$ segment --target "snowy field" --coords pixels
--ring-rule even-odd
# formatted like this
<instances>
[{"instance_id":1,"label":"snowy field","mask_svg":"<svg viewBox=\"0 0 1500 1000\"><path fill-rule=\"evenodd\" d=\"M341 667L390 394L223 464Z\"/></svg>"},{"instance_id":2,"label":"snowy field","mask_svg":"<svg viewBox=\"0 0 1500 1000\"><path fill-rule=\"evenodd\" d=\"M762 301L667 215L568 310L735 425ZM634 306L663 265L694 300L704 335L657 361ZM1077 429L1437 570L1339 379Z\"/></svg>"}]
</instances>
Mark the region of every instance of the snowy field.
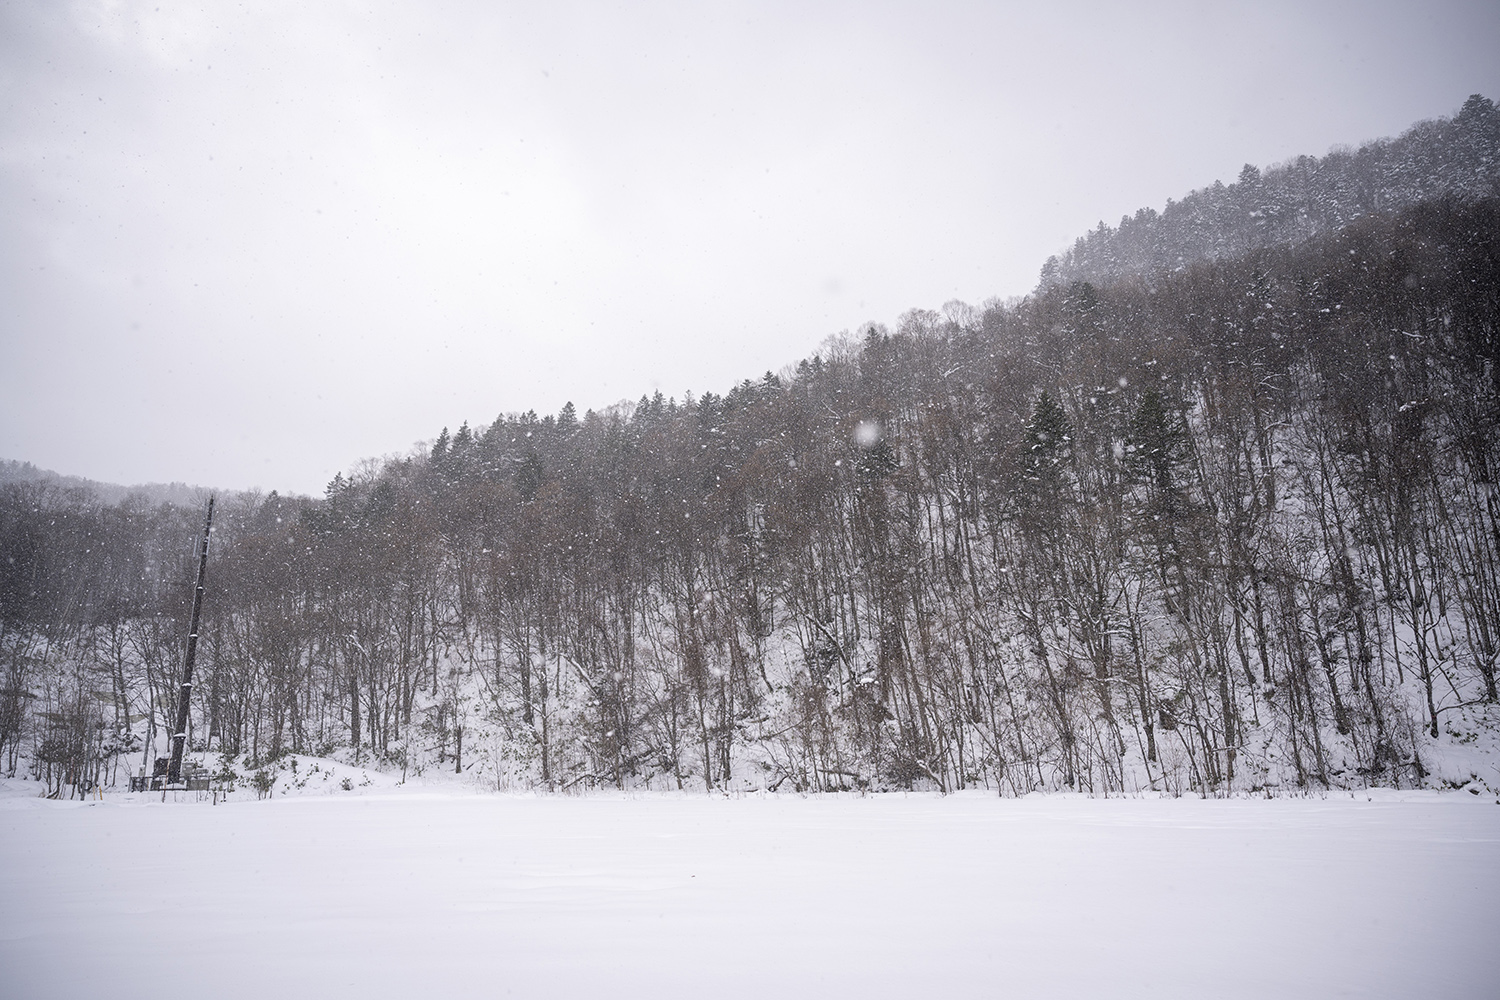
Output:
<instances>
[{"instance_id":1,"label":"snowy field","mask_svg":"<svg viewBox=\"0 0 1500 1000\"><path fill-rule=\"evenodd\" d=\"M407 792L202 804L123 796L96 803L51 802L24 795L12 784L0 801L0 991L5 998L318 997L1032 997L1271 998L1500 996L1500 806L1464 794L1390 793L1282 801L1102 800L1060 796L1005 800L985 796L773 797L640 796L536 797Z\"/></svg>"}]
</instances>

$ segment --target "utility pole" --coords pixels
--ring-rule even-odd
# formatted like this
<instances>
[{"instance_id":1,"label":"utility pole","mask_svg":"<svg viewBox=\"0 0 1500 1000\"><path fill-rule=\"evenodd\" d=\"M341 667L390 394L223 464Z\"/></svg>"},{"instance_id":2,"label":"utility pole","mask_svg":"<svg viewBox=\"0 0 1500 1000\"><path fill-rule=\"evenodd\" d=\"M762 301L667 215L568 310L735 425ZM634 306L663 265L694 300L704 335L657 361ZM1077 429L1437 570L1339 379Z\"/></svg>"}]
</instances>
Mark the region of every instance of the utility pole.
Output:
<instances>
[{"instance_id":1,"label":"utility pole","mask_svg":"<svg viewBox=\"0 0 1500 1000\"><path fill-rule=\"evenodd\" d=\"M171 753L166 784L177 784L181 782L181 770L189 717L189 706L202 602L205 589L204 585L214 504L214 498L211 494L208 504L207 514L200 552L183 676L178 702L176 723L171 739Z\"/></svg>"}]
</instances>

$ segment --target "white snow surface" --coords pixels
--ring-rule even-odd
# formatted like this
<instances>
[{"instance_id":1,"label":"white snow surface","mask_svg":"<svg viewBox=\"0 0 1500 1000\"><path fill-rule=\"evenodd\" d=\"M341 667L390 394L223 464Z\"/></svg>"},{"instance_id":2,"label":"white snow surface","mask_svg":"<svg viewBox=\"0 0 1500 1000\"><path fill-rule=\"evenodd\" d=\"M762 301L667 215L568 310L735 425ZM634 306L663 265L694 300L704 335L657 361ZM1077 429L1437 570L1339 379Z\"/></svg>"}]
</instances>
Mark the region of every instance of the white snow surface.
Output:
<instances>
[{"instance_id":1,"label":"white snow surface","mask_svg":"<svg viewBox=\"0 0 1500 1000\"><path fill-rule=\"evenodd\" d=\"M1375 792L1280 800L1094 799L1068 794L1002 800L982 794L853 796L614 794L531 796L368 787L358 794L294 796L222 803L116 795L88 803L35 799L31 783L6 782L0 792L0 990L10 1000L63 997L757 997L1493 998L1500 995L1500 805L1466 793Z\"/></svg>"}]
</instances>

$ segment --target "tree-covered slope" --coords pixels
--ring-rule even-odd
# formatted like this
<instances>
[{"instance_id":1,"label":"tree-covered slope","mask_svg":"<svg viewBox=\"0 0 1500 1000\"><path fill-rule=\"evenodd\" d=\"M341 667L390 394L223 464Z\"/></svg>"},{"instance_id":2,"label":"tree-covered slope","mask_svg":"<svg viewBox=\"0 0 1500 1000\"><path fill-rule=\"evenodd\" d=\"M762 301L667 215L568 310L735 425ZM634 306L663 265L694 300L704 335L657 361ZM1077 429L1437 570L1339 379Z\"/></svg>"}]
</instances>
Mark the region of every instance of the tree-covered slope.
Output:
<instances>
[{"instance_id":1,"label":"tree-covered slope","mask_svg":"<svg viewBox=\"0 0 1500 1000\"><path fill-rule=\"evenodd\" d=\"M1500 631L1497 357L1500 317L1500 202L1448 195L1307 237L1107 284L1077 282L975 314L910 313L894 331L874 326L779 374L744 382L723 396L643 399L635 408L506 416L330 484L325 498L240 498L225 505L210 575L192 744L262 761L291 752L353 755L481 773L496 784L961 788L1203 791L1471 781L1495 735ZM113 507L41 483L0 486L0 763L63 784L161 747L176 685L196 512L136 503Z\"/></svg>"},{"instance_id":2,"label":"tree-covered slope","mask_svg":"<svg viewBox=\"0 0 1500 1000\"><path fill-rule=\"evenodd\" d=\"M1215 183L1168 204L1161 212L1145 207L1111 227L1102 222L1097 229L1080 237L1069 251L1048 260L1042 271L1042 289L1082 280L1101 285L1126 277L1148 277L1181 269L1197 261L1240 256L1256 248L1296 243L1314 234L1338 228L1376 213L1391 213L1445 194L1472 199L1500 195L1500 111L1490 99L1474 94L1453 118L1420 122L1395 139L1374 141L1354 150L1336 150L1321 158L1304 156L1262 171L1247 163L1234 184Z\"/></svg>"}]
</instances>

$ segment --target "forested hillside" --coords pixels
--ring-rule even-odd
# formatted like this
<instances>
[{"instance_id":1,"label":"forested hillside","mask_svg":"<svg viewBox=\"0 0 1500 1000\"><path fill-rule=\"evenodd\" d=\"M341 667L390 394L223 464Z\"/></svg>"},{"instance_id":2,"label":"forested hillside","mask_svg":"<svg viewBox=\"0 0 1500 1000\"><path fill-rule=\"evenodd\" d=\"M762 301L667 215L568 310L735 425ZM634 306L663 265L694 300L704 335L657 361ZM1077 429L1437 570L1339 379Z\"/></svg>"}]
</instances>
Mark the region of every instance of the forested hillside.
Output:
<instances>
[{"instance_id":1,"label":"forested hillside","mask_svg":"<svg viewBox=\"0 0 1500 1000\"><path fill-rule=\"evenodd\" d=\"M1433 783L1432 755L1494 736L1500 639L1500 357L1500 200L1456 194L1360 216L1306 238L1217 255L1110 282L1053 284L1010 306L907 313L893 331L874 325L789 368L714 395L645 398L630 408L503 416L487 427L444 431L430 451L363 467L316 499L270 496L225 500L216 521L190 744L258 764L285 754L337 755L465 771L501 786L872 788L1216 792ZM39 481L0 486L0 766L64 785L114 776L163 751L176 695L201 509L117 503Z\"/></svg>"},{"instance_id":2,"label":"forested hillside","mask_svg":"<svg viewBox=\"0 0 1500 1000\"><path fill-rule=\"evenodd\" d=\"M1482 95L1472 95L1454 118L1420 122L1397 139L1373 141L1356 150L1338 149L1321 158L1303 156L1263 171L1247 163L1234 184L1214 183L1164 207L1161 212L1145 207L1111 227L1104 223L1079 239L1069 251L1046 262L1041 275L1043 289L1082 280L1097 284L1179 270L1196 261L1240 256L1256 248L1293 244L1373 214L1394 212L1444 194L1478 199L1500 195L1500 108Z\"/></svg>"},{"instance_id":3,"label":"forested hillside","mask_svg":"<svg viewBox=\"0 0 1500 1000\"><path fill-rule=\"evenodd\" d=\"M192 505L205 502L212 491L182 483L157 483L141 484L129 487L86 479L74 476L63 476L51 471L37 468L31 463L0 460L0 484L41 482L54 489L79 489L103 503L116 505L134 496L137 502L143 501L149 504L166 503L180 505Z\"/></svg>"}]
</instances>

